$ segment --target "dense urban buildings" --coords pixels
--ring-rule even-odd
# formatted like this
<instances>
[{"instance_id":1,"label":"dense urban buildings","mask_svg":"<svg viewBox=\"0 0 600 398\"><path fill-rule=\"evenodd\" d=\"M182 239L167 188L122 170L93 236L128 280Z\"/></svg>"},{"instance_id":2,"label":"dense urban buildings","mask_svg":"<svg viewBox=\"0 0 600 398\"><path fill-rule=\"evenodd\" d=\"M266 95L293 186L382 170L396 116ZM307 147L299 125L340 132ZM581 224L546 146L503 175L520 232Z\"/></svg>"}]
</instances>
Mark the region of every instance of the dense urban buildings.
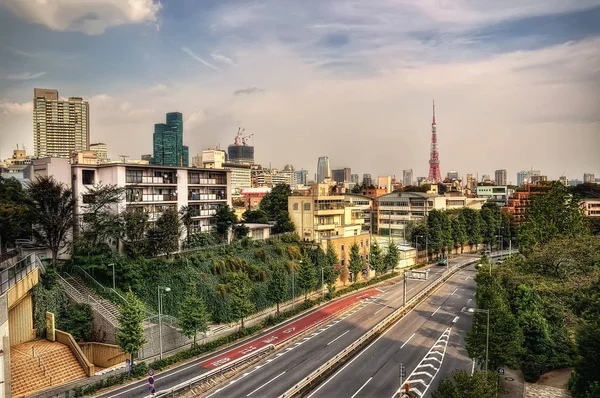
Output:
<instances>
[{"instance_id":1,"label":"dense urban buildings","mask_svg":"<svg viewBox=\"0 0 600 398\"><path fill-rule=\"evenodd\" d=\"M476 192L477 196L481 198L486 198L488 202L493 202L500 206L506 205L509 196L511 192L509 191L507 186L476 186Z\"/></svg>"},{"instance_id":2,"label":"dense urban buildings","mask_svg":"<svg viewBox=\"0 0 600 398\"><path fill-rule=\"evenodd\" d=\"M526 184L531 184L532 182L533 177L539 177L541 174L540 170L535 170L531 169L533 170L527 170L521 171L517 173L517 185L520 186Z\"/></svg>"},{"instance_id":3,"label":"dense urban buildings","mask_svg":"<svg viewBox=\"0 0 600 398\"><path fill-rule=\"evenodd\" d=\"M503 169L501 169L495 171L495 182L497 186L503 186L507 185L507 170Z\"/></svg>"},{"instance_id":4,"label":"dense urban buildings","mask_svg":"<svg viewBox=\"0 0 600 398\"><path fill-rule=\"evenodd\" d=\"M549 186L545 185L540 185L526 184L525 186L520 188L512 193L507 201L506 205L502 207L502 211L508 214L512 217L512 221L517 224L523 222L524 220L526 210L531 202L531 196L539 193L548 191Z\"/></svg>"},{"instance_id":5,"label":"dense urban buildings","mask_svg":"<svg viewBox=\"0 0 600 398\"><path fill-rule=\"evenodd\" d=\"M362 183L364 185L368 188L373 185L373 183L372 179L371 174L363 174L363 178Z\"/></svg>"},{"instance_id":6,"label":"dense urban buildings","mask_svg":"<svg viewBox=\"0 0 600 398\"><path fill-rule=\"evenodd\" d=\"M322 183L329 179L331 179L331 171L329 158L326 156L318 158L317 171L317 183Z\"/></svg>"},{"instance_id":7,"label":"dense urban buildings","mask_svg":"<svg viewBox=\"0 0 600 398\"><path fill-rule=\"evenodd\" d=\"M447 179L451 181L459 180L459 175L457 171L452 170L447 173Z\"/></svg>"},{"instance_id":8,"label":"dense urban buildings","mask_svg":"<svg viewBox=\"0 0 600 398\"><path fill-rule=\"evenodd\" d=\"M307 185L307 179L308 171L303 169L299 170L296 170L295 172L296 184L304 186Z\"/></svg>"},{"instance_id":9,"label":"dense urban buildings","mask_svg":"<svg viewBox=\"0 0 600 398\"><path fill-rule=\"evenodd\" d=\"M33 102L33 135L34 157L44 157L48 156L68 158L70 153L89 150L90 139L89 106L88 102L79 97L71 97L67 100L60 100L57 90L35 88Z\"/></svg>"},{"instance_id":10,"label":"dense urban buildings","mask_svg":"<svg viewBox=\"0 0 600 398\"><path fill-rule=\"evenodd\" d=\"M172 112L166 114L166 123L158 123L154 125L153 144L153 156L152 163L157 165L188 167L189 163L189 151L188 147L183 145L183 118L181 112Z\"/></svg>"},{"instance_id":11,"label":"dense urban buildings","mask_svg":"<svg viewBox=\"0 0 600 398\"><path fill-rule=\"evenodd\" d=\"M89 150L97 153L98 162L103 163L107 162L108 160L107 145L104 143L94 143L89 145Z\"/></svg>"},{"instance_id":12,"label":"dense urban buildings","mask_svg":"<svg viewBox=\"0 0 600 398\"><path fill-rule=\"evenodd\" d=\"M343 168L341 169L336 169L331 171L331 179L337 183L351 182L351 169L349 168Z\"/></svg>"}]
</instances>

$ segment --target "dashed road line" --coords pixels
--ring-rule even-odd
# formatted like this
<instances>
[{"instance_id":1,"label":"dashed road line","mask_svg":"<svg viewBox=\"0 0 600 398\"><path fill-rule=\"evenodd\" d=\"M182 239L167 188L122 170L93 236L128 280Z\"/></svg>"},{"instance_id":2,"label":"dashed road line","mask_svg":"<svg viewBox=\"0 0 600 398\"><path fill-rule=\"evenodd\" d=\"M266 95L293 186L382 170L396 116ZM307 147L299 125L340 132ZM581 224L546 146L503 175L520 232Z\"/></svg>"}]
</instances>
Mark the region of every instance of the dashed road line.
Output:
<instances>
[{"instance_id":1,"label":"dashed road line","mask_svg":"<svg viewBox=\"0 0 600 398\"><path fill-rule=\"evenodd\" d=\"M272 379L267 382L259 387L248 394L246 396L248 397L259 390L275 380L281 376L286 373L285 371L276 376Z\"/></svg>"},{"instance_id":2,"label":"dashed road line","mask_svg":"<svg viewBox=\"0 0 600 398\"><path fill-rule=\"evenodd\" d=\"M349 332L349 330L348 330L342 334L331 341L326 345L328 346L343 336Z\"/></svg>"},{"instance_id":3,"label":"dashed road line","mask_svg":"<svg viewBox=\"0 0 600 398\"><path fill-rule=\"evenodd\" d=\"M372 377L370 377L354 394L350 397L352 398L356 397L359 393L372 379Z\"/></svg>"},{"instance_id":4,"label":"dashed road line","mask_svg":"<svg viewBox=\"0 0 600 398\"><path fill-rule=\"evenodd\" d=\"M440 306L430 315L433 316L441 309L441 306Z\"/></svg>"},{"instance_id":5,"label":"dashed road line","mask_svg":"<svg viewBox=\"0 0 600 398\"><path fill-rule=\"evenodd\" d=\"M413 333L402 345L400 348L401 349L414 337L416 333Z\"/></svg>"}]
</instances>

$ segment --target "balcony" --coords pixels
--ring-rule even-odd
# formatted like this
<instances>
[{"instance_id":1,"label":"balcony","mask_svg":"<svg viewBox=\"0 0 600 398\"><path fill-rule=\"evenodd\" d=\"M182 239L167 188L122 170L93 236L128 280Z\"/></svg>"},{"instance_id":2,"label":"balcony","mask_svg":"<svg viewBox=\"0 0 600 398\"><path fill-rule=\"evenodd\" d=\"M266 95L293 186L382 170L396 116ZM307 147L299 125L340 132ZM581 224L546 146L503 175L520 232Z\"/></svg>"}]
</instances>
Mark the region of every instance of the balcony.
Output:
<instances>
[{"instance_id":1,"label":"balcony","mask_svg":"<svg viewBox=\"0 0 600 398\"><path fill-rule=\"evenodd\" d=\"M161 194L143 194L139 195L130 195L126 197L126 203L145 202L177 202L177 195Z\"/></svg>"},{"instance_id":2,"label":"balcony","mask_svg":"<svg viewBox=\"0 0 600 398\"><path fill-rule=\"evenodd\" d=\"M226 200L227 198L228 197L224 194L194 193L190 193L188 196L188 200L191 201L214 200Z\"/></svg>"},{"instance_id":3,"label":"balcony","mask_svg":"<svg viewBox=\"0 0 600 398\"><path fill-rule=\"evenodd\" d=\"M316 224L314 225L314 229L318 231L333 230L335 229L335 224L333 223L329 224Z\"/></svg>"},{"instance_id":4,"label":"balcony","mask_svg":"<svg viewBox=\"0 0 600 398\"><path fill-rule=\"evenodd\" d=\"M340 215L344 214L344 209L343 207L341 208L326 208L320 209L322 208L317 208L315 211L315 215L319 216L336 215Z\"/></svg>"},{"instance_id":5,"label":"balcony","mask_svg":"<svg viewBox=\"0 0 600 398\"><path fill-rule=\"evenodd\" d=\"M148 176L137 176L127 175L126 178L126 184L149 184L153 185L158 184L164 185L163 184L177 185L177 177L175 176L164 177Z\"/></svg>"},{"instance_id":6,"label":"balcony","mask_svg":"<svg viewBox=\"0 0 600 398\"><path fill-rule=\"evenodd\" d=\"M206 178L194 178L193 176L189 176L191 177L188 177L188 185L227 185L226 179Z\"/></svg>"},{"instance_id":7,"label":"balcony","mask_svg":"<svg viewBox=\"0 0 600 398\"><path fill-rule=\"evenodd\" d=\"M197 210L195 215L194 218L199 217L211 217L216 215L217 211L217 210L212 209L214 210Z\"/></svg>"}]
</instances>

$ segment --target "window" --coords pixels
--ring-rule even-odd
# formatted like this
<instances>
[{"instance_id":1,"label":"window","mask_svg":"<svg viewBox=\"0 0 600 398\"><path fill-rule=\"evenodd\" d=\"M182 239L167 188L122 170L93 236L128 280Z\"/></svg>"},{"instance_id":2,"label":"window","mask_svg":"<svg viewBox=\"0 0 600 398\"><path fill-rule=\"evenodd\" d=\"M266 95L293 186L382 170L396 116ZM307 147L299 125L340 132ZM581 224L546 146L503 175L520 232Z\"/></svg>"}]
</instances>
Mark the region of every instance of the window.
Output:
<instances>
[{"instance_id":1,"label":"window","mask_svg":"<svg viewBox=\"0 0 600 398\"><path fill-rule=\"evenodd\" d=\"M88 194L84 194L83 196L82 194L82 200L84 204L90 204L95 203L95 195Z\"/></svg>"},{"instance_id":2,"label":"window","mask_svg":"<svg viewBox=\"0 0 600 398\"><path fill-rule=\"evenodd\" d=\"M82 170L82 183L85 185L94 185L95 174L95 170Z\"/></svg>"},{"instance_id":3,"label":"window","mask_svg":"<svg viewBox=\"0 0 600 398\"><path fill-rule=\"evenodd\" d=\"M297 211L299 206L298 207L298 203L294 203L293 206L293 210L296 211Z\"/></svg>"},{"instance_id":4,"label":"window","mask_svg":"<svg viewBox=\"0 0 600 398\"><path fill-rule=\"evenodd\" d=\"M304 209L305 211L309 211L311 210L311 206L310 203L304 203Z\"/></svg>"}]
</instances>

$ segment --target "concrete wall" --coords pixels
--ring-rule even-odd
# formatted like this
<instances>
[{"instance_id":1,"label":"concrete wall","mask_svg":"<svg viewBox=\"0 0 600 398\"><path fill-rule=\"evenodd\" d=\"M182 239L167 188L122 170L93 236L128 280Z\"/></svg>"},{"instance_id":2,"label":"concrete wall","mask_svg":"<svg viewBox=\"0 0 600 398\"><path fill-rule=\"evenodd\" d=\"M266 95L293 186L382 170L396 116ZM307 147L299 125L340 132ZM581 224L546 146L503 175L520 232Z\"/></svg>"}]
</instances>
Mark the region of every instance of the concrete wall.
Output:
<instances>
[{"instance_id":1,"label":"concrete wall","mask_svg":"<svg viewBox=\"0 0 600 398\"><path fill-rule=\"evenodd\" d=\"M160 336L158 324L147 324L145 327L144 332L147 342L142 348L138 354L138 358L143 359L153 357L160 354ZM190 346L193 340L186 337L177 330L163 324L162 329L162 333L163 353L177 349L183 346ZM200 338L196 341L200 342Z\"/></svg>"},{"instance_id":2,"label":"concrete wall","mask_svg":"<svg viewBox=\"0 0 600 398\"><path fill-rule=\"evenodd\" d=\"M9 329L8 312L9 314L7 296L6 294L0 297L0 397L11 397L11 384L10 361L10 344Z\"/></svg>"}]
</instances>

